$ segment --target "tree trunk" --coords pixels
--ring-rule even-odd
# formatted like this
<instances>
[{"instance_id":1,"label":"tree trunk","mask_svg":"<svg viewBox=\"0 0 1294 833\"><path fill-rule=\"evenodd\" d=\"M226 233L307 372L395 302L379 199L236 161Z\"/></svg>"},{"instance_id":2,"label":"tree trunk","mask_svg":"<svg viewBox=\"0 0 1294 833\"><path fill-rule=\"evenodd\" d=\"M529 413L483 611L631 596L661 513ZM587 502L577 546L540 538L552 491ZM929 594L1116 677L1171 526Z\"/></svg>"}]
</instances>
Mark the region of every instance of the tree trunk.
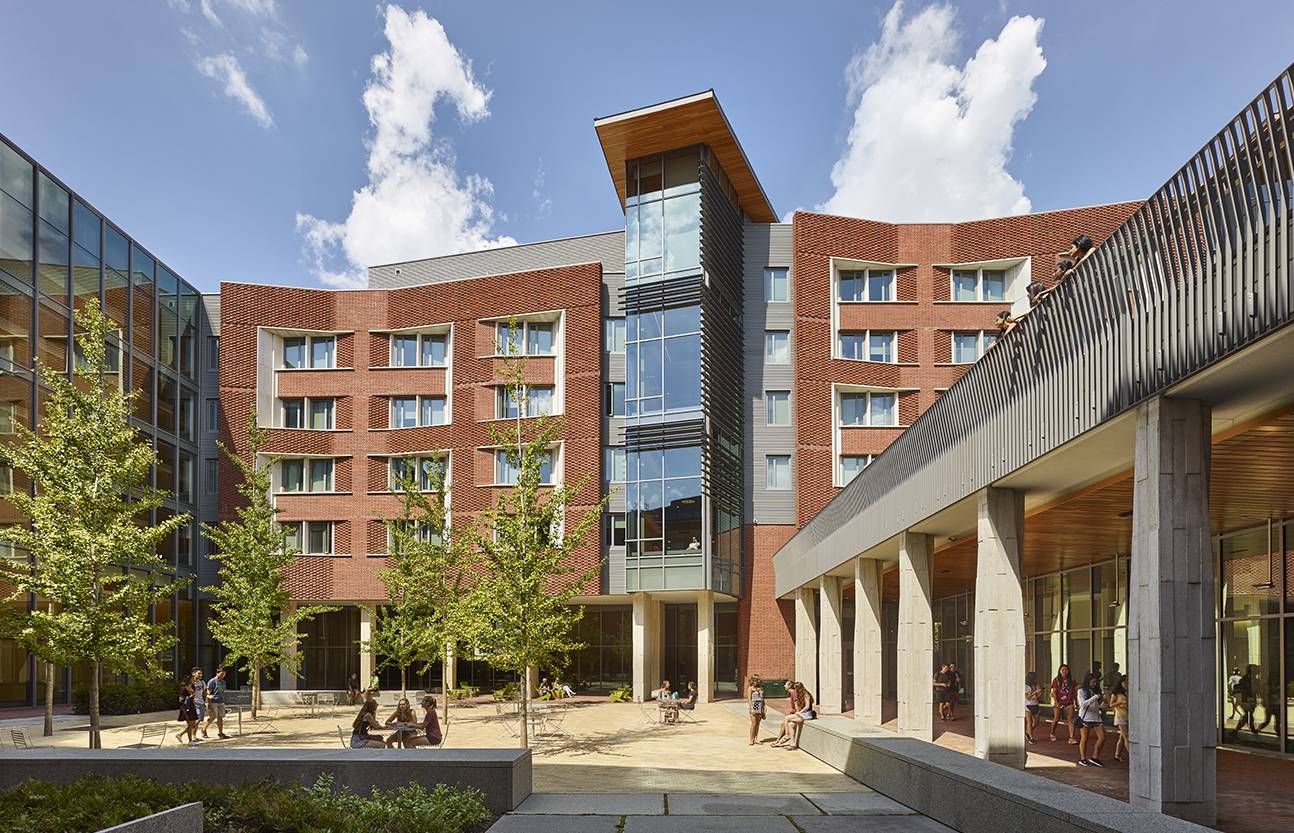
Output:
<instances>
[{"instance_id":1,"label":"tree trunk","mask_svg":"<svg viewBox=\"0 0 1294 833\"><path fill-rule=\"evenodd\" d=\"M259 677L260 669L258 665L252 665L252 683L251 716L254 721L260 708L260 679Z\"/></svg>"},{"instance_id":2,"label":"tree trunk","mask_svg":"<svg viewBox=\"0 0 1294 833\"><path fill-rule=\"evenodd\" d=\"M408 698L408 684L407 682L408 672L407 667L401 667L401 679L402 697L407 700Z\"/></svg>"},{"instance_id":3,"label":"tree trunk","mask_svg":"<svg viewBox=\"0 0 1294 833\"><path fill-rule=\"evenodd\" d=\"M90 721L89 748L94 749L101 749L100 718L100 677L102 666L100 662L96 661L93 666L90 687L89 709Z\"/></svg>"},{"instance_id":4,"label":"tree trunk","mask_svg":"<svg viewBox=\"0 0 1294 833\"><path fill-rule=\"evenodd\" d=\"M521 688L521 705L519 710L520 722L520 746L527 749L529 745L528 728L528 710L531 693L528 669L522 673L523 678Z\"/></svg>"},{"instance_id":5,"label":"tree trunk","mask_svg":"<svg viewBox=\"0 0 1294 833\"><path fill-rule=\"evenodd\" d=\"M448 726L449 718L449 706L448 689L446 684L449 672L448 670L452 655L447 642L442 665L442 696L443 722Z\"/></svg>"},{"instance_id":6,"label":"tree trunk","mask_svg":"<svg viewBox=\"0 0 1294 833\"><path fill-rule=\"evenodd\" d=\"M55 665L46 661L45 665L44 720L43 736L48 737L54 735L53 720L54 698L54 685Z\"/></svg>"}]
</instances>

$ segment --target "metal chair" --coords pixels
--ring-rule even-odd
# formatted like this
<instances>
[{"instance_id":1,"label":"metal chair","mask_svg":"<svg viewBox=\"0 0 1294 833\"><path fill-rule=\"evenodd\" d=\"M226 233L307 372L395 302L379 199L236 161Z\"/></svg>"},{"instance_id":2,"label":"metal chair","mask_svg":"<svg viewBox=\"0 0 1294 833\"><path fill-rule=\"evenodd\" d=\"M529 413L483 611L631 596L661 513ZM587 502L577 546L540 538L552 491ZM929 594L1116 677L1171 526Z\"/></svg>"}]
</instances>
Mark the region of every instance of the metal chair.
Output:
<instances>
[{"instance_id":1,"label":"metal chair","mask_svg":"<svg viewBox=\"0 0 1294 833\"><path fill-rule=\"evenodd\" d=\"M141 737L139 742L122 748L135 748L139 749L152 748L162 748L169 730L168 724L148 724L141 727Z\"/></svg>"},{"instance_id":2,"label":"metal chair","mask_svg":"<svg viewBox=\"0 0 1294 833\"><path fill-rule=\"evenodd\" d=\"M30 749L39 748L38 745L29 741L26 734L26 730L20 729L10 729L10 739L14 749Z\"/></svg>"}]
</instances>

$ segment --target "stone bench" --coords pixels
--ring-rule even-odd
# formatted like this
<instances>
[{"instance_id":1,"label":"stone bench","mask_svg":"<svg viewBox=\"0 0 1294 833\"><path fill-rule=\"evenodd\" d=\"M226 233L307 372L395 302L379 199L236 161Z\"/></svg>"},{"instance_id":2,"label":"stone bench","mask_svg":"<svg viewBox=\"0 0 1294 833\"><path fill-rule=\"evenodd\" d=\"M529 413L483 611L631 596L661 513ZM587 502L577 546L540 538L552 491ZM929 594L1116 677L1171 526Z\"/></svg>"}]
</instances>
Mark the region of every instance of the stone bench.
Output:
<instances>
[{"instance_id":1,"label":"stone bench","mask_svg":"<svg viewBox=\"0 0 1294 833\"><path fill-rule=\"evenodd\" d=\"M800 748L838 770L901 803L963 833L996 833L1012 830L1066 833L1206 833L1210 828L1137 807L1114 799L919 740L905 737L843 717L826 717L805 723L800 737Z\"/></svg>"},{"instance_id":2,"label":"stone bench","mask_svg":"<svg viewBox=\"0 0 1294 833\"><path fill-rule=\"evenodd\" d=\"M529 749L384 750L370 749L193 749L105 750L45 748L22 751L0 750L0 788L10 788L30 778L62 784L93 775L116 777L131 775L170 783L196 781L218 784L234 784L268 779L280 783L313 784L321 774L332 774L336 784L364 796L375 787L389 789L417 782L429 790L440 784L480 789L489 810L496 815L511 811L532 793L532 761Z\"/></svg>"}]
</instances>

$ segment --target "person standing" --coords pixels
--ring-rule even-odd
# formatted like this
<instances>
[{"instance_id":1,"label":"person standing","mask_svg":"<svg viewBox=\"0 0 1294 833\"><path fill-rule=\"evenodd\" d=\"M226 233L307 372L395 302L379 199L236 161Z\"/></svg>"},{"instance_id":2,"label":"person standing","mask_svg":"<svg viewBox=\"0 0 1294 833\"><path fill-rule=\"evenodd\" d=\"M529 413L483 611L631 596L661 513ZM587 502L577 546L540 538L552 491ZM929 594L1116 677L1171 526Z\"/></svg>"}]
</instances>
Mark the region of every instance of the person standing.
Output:
<instances>
[{"instance_id":1,"label":"person standing","mask_svg":"<svg viewBox=\"0 0 1294 833\"><path fill-rule=\"evenodd\" d=\"M195 666L190 670L195 703L202 735L204 739L208 737L205 724L207 709L207 699L206 684L203 671L200 667Z\"/></svg>"},{"instance_id":2,"label":"person standing","mask_svg":"<svg viewBox=\"0 0 1294 833\"><path fill-rule=\"evenodd\" d=\"M755 745L758 741L760 726L766 715L765 702L762 679L757 675L753 675L748 679L750 724L749 731L749 745Z\"/></svg>"},{"instance_id":3,"label":"person standing","mask_svg":"<svg viewBox=\"0 0 1294 833\"><path fill-rule=\"evenodd\" d=\"M179 706L178 721L186 723L186 728L180 732L179 736L182 740L187 734L189 746L195 746L199 743L196 736L198 723L198 714L194 698L194 693L192 677L190 676L182 681L179 694Z\"/></svg>"},{"instance_id":4,"label":"person standing","mask_svg":"<svg viewBox=\"0 0 1294 833\"><path fill-rule=\"evenodd\" d=\"M214 677L206 683L206 689L208 705L206 722L203 727L203 736L207 738L207 730L213 721L216 723L219 739L229 739L223 731L223 719L226 711L225 694L227 687L226 678L228 672L223 667L218 669Z\"/></svg>"},{"instance_id":5,"label":"person standing","mask_svg":"<svg viewBox=\"0 0 1294 833\"><path fill-rule=\"evenodd\" d=\"M1121 761L1128 753L1128 697L1126 687L1126 677L1120 677L1111 690L1109 704L1114 714L1114 724L1118 733L1115 749L1114 757L1116 761Z\"/></svg>"},{"instance_id":6,"label":"person standing","mask_svg":"<svg viewBox=\"0 0 1294 833\"><path fill-rule=\"evenodd\" d=\"M1034 670L1026 673L1025 684L1025 737L1028 744L1035 745L1037 742L1034 736L1039 723L1040 699L1042 692L1037 680L1037 674Z\"/></svg>"},{"instance_id":7,"label":"person standing","mask_svg":"<svg viewBox=\"0 0 1294 833\"><path fill-rule=\"evenodd\" d=\"M949 686L948 690L949 702L949 720L956 720L956 709L959 704L963 681L962 676L958 670L956 662L951 662L948 667L949 679Z\"/></svg>"},{"instance_id":8,"label":"person standing","mask_svg":"<svg viewBox=\"0 0 1294 833\"><path fill-rule=\"evenodd\" d=\"M1078 719L1080 723L1079 756L1078 765L1104 767L1100 759L1100 754L1105 738L1104 724L1101 715L1103 699L1100 689L1100 679L1096 673L1090 672L1077 692ZM1095 746L1089 747L1089 741L1095 733ZM1091 757L1087 755L1090 747Z\"/></svg>"},{"instance_id":9,"label":"person standing","mask_svg":"<svg viewBox=\"0 0 1294 833\"><path fill-rule=\"evenodd\" d=\"M937 705L941 721L947 721L951 719L949 715L949 689L950 683L949 664L944 662L934 676L932 683L934 690L934 699Z\"/></svg>"},{"instance_id":10,"label":"person standing","mask_svg":"<svg viewBox=\"0 0 1294 833\"><path fill-rule=\"evenodd\" d=\"M1074 744L1079 743L1074 737L1074 728L1073 724L1074 714L1075 685L1068 664L1062 664L1051 684L1053 715L1050 736L1052 742L1057 741L1057 724L1064 717L1068 731L1068 744Z\"/></svg>"}]
</instances>

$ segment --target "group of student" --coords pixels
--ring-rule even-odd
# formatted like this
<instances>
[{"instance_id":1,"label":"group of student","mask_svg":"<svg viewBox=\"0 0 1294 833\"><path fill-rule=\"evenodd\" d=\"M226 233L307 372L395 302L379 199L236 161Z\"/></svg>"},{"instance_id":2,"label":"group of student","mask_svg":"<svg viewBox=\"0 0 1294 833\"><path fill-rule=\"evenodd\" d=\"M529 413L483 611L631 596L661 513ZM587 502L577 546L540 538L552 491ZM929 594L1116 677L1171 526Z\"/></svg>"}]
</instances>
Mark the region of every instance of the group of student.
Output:
<instances>
[{"instance_id":1,"label":"group of student","mask_svg":"<svg viewBox=\"0 0 1294 833\"><path fill-rule=\"evenodd\" d=\"M1080 234L1072 242L1070 247L1057 263L1056 269L1052 276L1051 287L1039 279L1031 282L1026 289L1031 308L1036 306L1059 286L1062 281L1073 275L1077 267L1095 251L1094 241L1087 234ZM1011 315L1008 311L1002 311L997 315L995 323L1000 336L1006 335L1020 322L1020 317Z\"/></svg>"},{"instance_id":2,"label":"group of student","mask_svg":"<svg viewBox=\"0 0 1294 833\"><path fill-rule=\"evenodd\" d=\"M1049 736L1050 741L1055 742L1060 721L1064 719L1067 730L1067 744L1078 746L1078 766L1105 767L1100 758L1105 741L1104 710L1111 709L1117 733L1114 758L1121 761L1128 755L1128 709L1127 676L1119 672L1117 663L1103 681L1100 662L1096 662L1080 683L1076 683L1067 664L1062 664L1050 684L1053 716ZM1037 744L1035 733L1044 721L1040 718L1040 703L1042 692L1036 672L1028 672L1025 681L1025 736L1028 744Z\"/></svg>"},{"instance_id":3,"label":"group of student","mask_svg":"<svg viewBox=\"0 0 1294 833\"><path fill-rule=\"evenodd\" d=\"M220 668L210 680L205 680L202 668L195 666L181 684L179 692L179 708L178 721L186 725L176 736L183 742L187 736L188 745L195 746L200 742L197 733L201 732L202 739L209 739L208 730L212 723L216 722L218 738L229 739L223 730L223 719L225 715L226 669Z\"/></svg>"},{"instance_id":4,"label":"group of student","mask_svg":"<svg viewBox=\"0 0 1294 833\"><path fill-rule=\"evenodd\" d=\"M369 697L352 723L351 748L393 748L397 745L404 748L424 746L438 746L442 743L443 737L437 713L437 701L430 695L425 695L421 701L424 714L422 721L418 722L407 698L400 698L395 709L383 724L378 722L377 714L378 706L376 699ZM384 739L381 734L394 724L396 729Z\"/></svg>"},{"instance_id":5,"label":"group of student","mask_svg":"<svg viewBox=\"0 0 1294 833\"><path fill-rule=\"evenodd\" d=\"M801 682L788 679L784 682L789 702L789 706L778 733L772 744L773 748L790 749L798 749L799 732L805 721L816 719L815 702L813 696ZM749 745L755 745L759 742L759 731L767 715L767 707L765 699L764 684L760 676L752 675L748 680L750 725L749 730Z\"/></svg>"},{"instance_id":6,"label":"group of student","mask_svg":"<svg viewBox=\"0 0 1294 833\"><path fill-rule=\"evenodd\" d=\"M656 698L663 712L663 720L667 723L676 723L681 710L691 711L695 709L699 694L695 681L690 681L687 685L686 693L681 695L678 691L672 689L670 681L666 679L662 681L660 688L656 692Z\"/></svg>"}]
</instances>

